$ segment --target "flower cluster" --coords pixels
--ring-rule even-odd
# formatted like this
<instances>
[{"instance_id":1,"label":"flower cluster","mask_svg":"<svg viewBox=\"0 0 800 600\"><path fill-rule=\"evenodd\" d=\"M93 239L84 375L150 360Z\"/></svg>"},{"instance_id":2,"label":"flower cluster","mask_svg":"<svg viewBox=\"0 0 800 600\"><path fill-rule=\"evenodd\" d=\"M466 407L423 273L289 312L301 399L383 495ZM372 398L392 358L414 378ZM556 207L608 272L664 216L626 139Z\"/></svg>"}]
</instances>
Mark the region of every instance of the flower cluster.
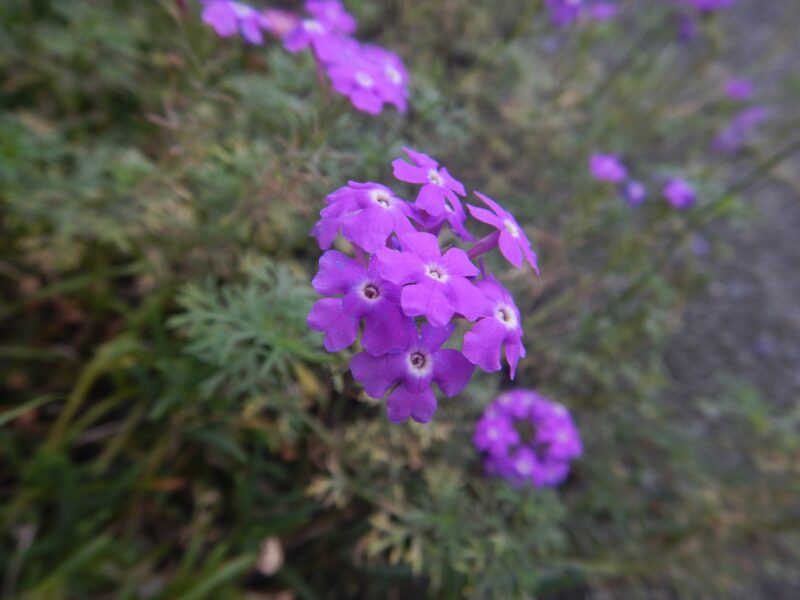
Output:
<instances>
[{"instance_id":1,"label":"flower cluster","mask_svg":"<svg viewBox=\"0 0 800 600\"><path fill-rule=\"evenodd\" d=\"M361 43L352 36L357 26L356 19L346 11L340 0L306 0L304 17L279 9L268 9L261 12L247 5L229 0L202 0L204 4L202 19L216 30L217 34L226 38L239 32L248 43L259 44L263 41L263 30L281 39L285 48L292 54L310 48L318 64L330 79L333 89L348 98L356 109L374 115L381 113L386 104L394 105L399 112L406 112L407 106L409 77L404 64L399 56L379 46Z\"/></svg>"},{"instance_id":2,"label":"flower cluster","mask_svg":"<svg viewBox=\"0 0 800 600\"><path fill-rule=\"evenodd\" d=\"M570 461L582 455L582 445L578 431L567 409L561 405L546 399L535 391L519 389L502 394L487 407L477 424L473 439L475 447L484 454L484 468L488 474L501 477L517 485L532 485L538 488L558 485L564 481L569 473Z\"/></svg>"},{"instance_id":3,"label":"flower cluster","mask_svg":"<svg viewBox=\"0 0 800 600\"><path fill-rule=\"evenodd\" d=\"M212 27L220 37L230 37L239 33L247 43L258 44L263 43L263 31L271 31L270 19L266 16L250 6L242 3L229 0L201 0L203 4L202 18L205 23Z\"/></svg>"},{"instance_id":4,"label":"flower cluster","mask_svg":"<svg viewBox=\"0 0 800 600\"><path fill-rule=\"evenodd\" d=\"M714 151L724 154L732 154L740 150L748 141L759 126L769 118L770 112L768 108L762 105L752 105L738 108L728 124L719 132L712 142L711 146ZM755 94L755 86L751 80L736 78L728 81L725 86L725 94L729 100L735 103L745 102L753 98Z\"/></svg>"},{"instance_id":5,"label":"flower cluster","mask_svg":"<svg viewBox=\"0 0 800 600\"><path fill-rule=\"evenodd\" d=\"M619 11L619 6L617 2L598 0L545 0L546 5L550 13L551 20L553 24L559 27L565 27L582 18L588 18L597 21L604 21L609 20L616 16Z\"/></svg>"},{"instance_id":6,"label":"flower cluster","mask_svg":"<svg viewBox=\"0 0 800 600\"><path fill-rule=\"evenodd\" d=\"M415 202L406 201L382 184L353 182L329 195L312 232L324 252L312 285L323 298L314 305L307 319L310 327L325 334L324 345L330 353L351 347L359 337L362 350L353 357L350 370L371 397L382 398L388 394L387 409L390 421L399 422L409 418L425 423L432 418L438 404L431 388L433 382L448 398L464 390L476 366L488 372L500 370L503 354L513 379L518 362L525 354L520 314L510 293L486 270L482 260L480 269L474 261L495 248L514 268L528 264L538 272L537 259L525 232L513 216L488 196L475 192L486 208L467 204L467 213L460 199L468 195L462 183L427 155L406 148L407 160L399 158L392 163L396 180L416 186ZM478 241L467 228L468 214L492 230ZM468 250L441 245L440 234L447 231L456 239L470 243ZM331 248L340 235L352 246L354 258ZM447 340L462 338L461 350L443 348Z\"/></svg>"},{"instance_id":7,"label":"flower cluster","mask_svg":"<svg viewBox=\"0 0 800 600\"><path fill-rule=\"evenodd\" d=\"M610 154L595 153L589 158L589 171L595 179L616 185L622 197L624 197L631 206L639 206L647 197L648 193L646 185L640 181L630 178L628 170L618 155ZM691 207L696 200L696 194L693 187L686 181L680 178L670 178L663 183L662 194L663 198L673 207L677 209L683 209Z\"/></svg>"}]
</instances>

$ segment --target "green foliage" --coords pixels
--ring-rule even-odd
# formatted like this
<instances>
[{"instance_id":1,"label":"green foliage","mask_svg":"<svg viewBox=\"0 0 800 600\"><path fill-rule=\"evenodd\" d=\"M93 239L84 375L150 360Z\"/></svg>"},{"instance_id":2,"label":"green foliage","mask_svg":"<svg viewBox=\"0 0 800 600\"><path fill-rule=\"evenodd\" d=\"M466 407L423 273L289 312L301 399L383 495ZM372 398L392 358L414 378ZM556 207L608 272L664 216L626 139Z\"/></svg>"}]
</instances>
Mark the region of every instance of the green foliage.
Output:
<instances>
[{"instance_id":1,"label":"green foliage","mask_svg":"<svg viewBox=\"0 0 800 600\"><path fill-rule=\"evenodd\" d=\"M748 583L733 567L749 559L748 545L766 546L765 570L789 574L797 552L798 420L734 381L720 398L688 399L680 406L665 405L663 351L690 294L702 286L705 276L689 242L747 214L735 191L775 165L759 146L749 147L734 180L707 150L709 138L735 109L718 98L717 52L726 44L710 18L707 36L692 49L676 44L668 3L628 3L625 21L553 32L538 1L347 2L360 19L363 36L400 52L413 75L410 115L361 116L319 83L310 57L218 38L199 20L196 2L185 17L173 1L7 0L0 4L0 328L0 380L4 386L0 427L2 465L0 571L5 596L24 598L252 598L282 593L299 598L423 597L546 598L581 588L623 597L660 594L720 598ZM524 313L528 352L514 384L539 389L574 410L587 450L567 485L556 491L519 490L484 476L470 440L475 420L501 385L501 376L478 376L461 397L442 402L434 424L389 426L380 405L365 396L346 373L347 354L329 356L304 322L314 296L309 285L319 252L307 235L326 194L350 179L390 181L390 160L408 144L441 158L467 185L503 200L527 228L542 258L542 278L498 267ZM700 189L699 208L678 214L654 197L637 211L587 174L586 159L595 150L620 152L638 178L653 180L682 172Z\"/></svg>"}]
</instances>

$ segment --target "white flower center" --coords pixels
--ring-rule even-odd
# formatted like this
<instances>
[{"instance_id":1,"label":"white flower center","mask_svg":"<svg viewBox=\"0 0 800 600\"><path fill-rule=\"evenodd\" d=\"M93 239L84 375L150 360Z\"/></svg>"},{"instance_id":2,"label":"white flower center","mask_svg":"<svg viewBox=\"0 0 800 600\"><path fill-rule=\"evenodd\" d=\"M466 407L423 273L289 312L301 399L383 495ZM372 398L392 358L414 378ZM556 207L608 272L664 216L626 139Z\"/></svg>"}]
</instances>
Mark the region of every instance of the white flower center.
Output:
<instances>
[{"instance_id":1,"label":"white flower center","mask_svg":"<svg viewBox=\"0 0 800 600\"><path fill-rule=\"evenodd\" d=\"M370 88L374 86L374 81L372 77L368 74L359 70L355 75L355 79L358 84L362 87L366 88Z\"/></svg>"},{"instance_id":2,"label":"white flower center","mask_svg":"<svg viewBox=\"0 0 800 600\"><path fill-rule=\"evenodd\" d=\"M518 226L514 222L509 219L503 220L503 224L512 237L517 238L520 236L520 230Z\"/></svg>"},{"instance_id":3,"label":"white flower center","mask_svg":"<svg viewBox=\"0 0 800 600\"><path fill-rule=\"evenodd\" d=\"M489 440L494 441L498 440L500 436L500 434L499 430L495 427L491 427L487 432L487 436Z\"/></svg>"},{"instance_id":4,"label":"white flower center","mask_svg":"<svg viewBox=\"0 0 800 600\"><path fill-rule=\"evenodd\" d=\"M379 287L373 283L369 281L365 281L360 287L360 291L363 298L370 302L374 302L378 300L381 296Z\"/></svg>"},{"instance_id":5,"label":"white flower center","mask_svg":"<svg viewBox=\"0 0 800 600\"><path fill-rule=\"evenodd\" d=\"M369 193L374 202L380 205L384 208L389 208L392 204L392 200L391 195L387 192L383 190L374 190Z\"/></svg>"},{"instance_id":6,"label":"white flower center","mask_svg":"<svg viewBox=\"0 0 800 600\"><path fill-rule=\"evenodd\" d=\"M408 356L409 371L415 376L422 377L429 375L432 371L433 367L433 357L420 350L416 350L409 353Z\"/></svg>"},{"instance_id":7,"label":"white flower center","mask_svg":"<svg viewBox=\"0 0 800 600\"><path fill-rule=\"evenodd\" d=\"M444 181L441 175L434 169L430 169L428 172L428 178L431 183L440 187L444 186Z\"/></svg>"},{"instance_id":8,"label":"white flower center","mask_svg":"<svg viewBox=\"0 0 800 600\"><path fill-rule=\"evenodd\" d=\"M385 68L385 73L389 80L395 85L401 85L403 77L401 73L396 68L391 65L387 65Z\"/></svg>"},{"instance_id":9,"label":"white flower center","mask_svg":"<svg viewBox=\"0 0 800 600\"><path fill-rule=\"evenodd\" d=\"M308 19L303 22L303 27L307 33L320 34L325 32L325 29L323 25L317 21Z\"/></svg>"},{"instance_id":10,"label":"white flower center","mask_svg":"<svg viewBox=\"0 0 800 600\"><path fill-rule=\"evenodd\" d=\"M511 307L504 305L498 305L496 309L496 316L504 325L510 329L517 328L518 322L515 311Z\"/></svg>"},{"instance_id":11,"label":"white flower center","mask_svg":"<svg viewBox=\"0 0 800 600\"><path fill-rule=\"evenodd\" d=\"M515 462L515 468L519 474L525 476L531 474L534 468L533 462L531 461L529 457L520 457Z\"/></svg>"},{"instance_id":12,"label":"white flower center","mask_svg":"<svg viewBox=\"0 0 800 600\"><path fill-rule=\"evenodd\" d=\"M234 1L231 5L235 15L239 18L247 18L255 12L252 8L246 5Z\"/></svg>"},{"instance_id":13,"label":"white flower center","mask_svg":"<svg viewBox=\"0 0 800 600\"><path fill-rule=\"evenodd\" d=\"M448 277L447 273L441 265L433 264L426 267L426 274L431 278L437 281L442 282L447 281Z\"/></svg>"}]
</instances>

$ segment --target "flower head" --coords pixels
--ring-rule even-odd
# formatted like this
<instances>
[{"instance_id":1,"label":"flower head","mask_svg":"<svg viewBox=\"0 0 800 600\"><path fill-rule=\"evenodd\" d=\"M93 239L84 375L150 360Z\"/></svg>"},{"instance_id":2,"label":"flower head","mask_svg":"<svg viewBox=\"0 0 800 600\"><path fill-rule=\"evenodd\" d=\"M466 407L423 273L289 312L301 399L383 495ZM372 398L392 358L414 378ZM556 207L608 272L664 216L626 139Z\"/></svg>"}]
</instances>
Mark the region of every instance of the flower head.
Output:
<instances>
[{"instance_id":1,"label":"flower head","mask_svg":"<svg viewBox=\"0 0 800 600\"><path fill-rule=\"evenodd\" d=\"M319 261L319 270L312 282L314 289L323 296L337 296L324 298L316 302L308 317L309 328L325 333L325 348L331 352L337 352L355 343L360 322L364 321L362 344L367 351L376 356L405 347L408 342L408 320L399 309L399 288L378 276L374 258L368 268L337 251L332 250L325 253Z\"/></svg>"},{"instance_id":2,"label":"flower head","mask_svg":"<svg viewBox=\"0 0 800 600\"><path fill-rule=\"evenodd\" d=\"M496 233L492 235L492 239L486 238L485 244L493 244L497 246L504 257L514 266L520 268L526 260L535 271L539 273L536 254L532 249L530 241L522 228L511 213L507 211L492 199L479 192L474 192L493 212L471 205L467 205L469 211L474 218L496 228Z\"/></svg>"},{"instance_id":3,"label":"flower head","mask_svg":"<svg viewBox=\"0 0 800 600\"><path fill-rule=\"evenodd\" d=\"M487 473L507 479L516 485L530 484L536 487L554 486L560 484L568 475L570 462L581 455L583 450L579 434L567 409L560 405L546 399L533 390L515 390L500 395L486 410L477 424L473 441L477 449L485 453L484 465Z\"/></svg>"},{"instance_id":4,"label":"flower head","mask_svg":"<svg viewBox=\"0 0 800 600\"><path fill-rule=\"evenodd\" d=\"M769 115L769 111L766 107L760 106L752 106L744 109L738 112L733 118L727 127L720 132L712 142L712 148L716 151L721 153L730 154L736 152L746 143L753 132Z\"/></svg>"},{"instance_id":5,"label":"flower head","mask_svg":"<svg viewBox=\"0 0 800 600\"><path fill-rule=\"evenodd\" d=\"M457 195L465 196L466 194L463 184L451 176L445 167L440 167L436 161L427 155L405 147L404 151L413 162L412 164L402 159L397 159L393 161L394 176L400 181L422 185L416 199L416 207L433 216L439 216L447 210L448 202L457 203Z\"/></svg>"},{"instance_id":6,"label":"flower head","mask_svg":"<svg viewBox=\"0 0 800 600\"><path fill-rule=\"evenodd\" d=\"M411 340L407 347L397 352L376 356L361 352L352 358L351 369L355 379L362 383L370 397L381 398L394 386L387 400L387 410L390 421L397 423L409 418L422 423L430 421L437 409L437 401L431 389L432 382L436 384L447 397L455 396L465 388L475 367L456 350L440 348L452 332L453 326L438 328L425 324L417 336L414 325L410 323Z\"/></svg>"},{"instance_id":7,"label":"flower head","mask_svg":"<svg viewBox=\"0 0 800 600\"><path fill-rule=\"evenodd\" d=\"M299 52L309 47L316 49L317 45L326 41L332 34L328 27L320 21L312 18L307 18L299 21L294 29L283 37L283 44L287 51L294 53Z\"/></svg>"},{"instance_id":8,"label":"flower head","mask_svg":"<svg viewBox=\"0 0 800 600\"><path fill-rule=\"evenodd\" d=\"M522 344L522 330L520 314L510 293L493 278L490 277L475 284L490 300L490 307L464 337L463 351L466 358L486 371L490 372L500 370L502 352L505 348L506 359L510 367L510 378L514 378L517 364L520 358L525 356L526 352Z\"/></svg>"},{"instance_id":9,"label":"flower head","mask_svg":"<svg viewBox=\"0 0 800 600\"><path fill-rule=\"evenodd\" d=\"M627 179L627 170L620 160L619 156L612 154L607 154L595 153L590 158L590 169L592 176L599 180L614 183L620 183Z\"/></svg>"},{"instance_id":10,"label":"flower head","mask_svg":"<svg viewBox=\"0 0 800 600\"><path fill-rule=\"evenodd\" d=\"M409 221L410 207L404 200L397 198L389 188L376 183L350 182L347 187L341 188L326 198L328 206L320 212L321 218L312 230L311 234L316 237L322 249L329 249L340 229L344 237L365 251L371 253L386 245L387 238L393 233L401 234L415 231Z\"/></svg>"},{"instance_id":11,"label":"flower head","mask_svg":"<svg viewBox=\"0 0 800 600\"><path fill-rule=\"evenodd\" d=\"M625 198L630 206L638 206L647 198L647 189L645 185L639 181L631 180L626 182L623 188L623 194Z\"/></svg>"},{"instance_id":12,"label":"flower head","mask_svg":"<svg viewBox=\"0 0 800 600\"><path fill-rule=\"evenodd\" d=\"M339 0L307 0L305 3L305 9L313 18L324 25L330 32L347 34L351 34L355 32L357 25L356 19L347 11Z\"/></svg>"},{"instance_id":13,"label":"flower head","mask_svg":"<svg viewBox=\"0 0 800 600\"><path fill-rule=\"evenodd\" d=\"M488 301L483 292L467 278L479 275L479 271L462 249L450 248L442 255L437 238L429 233L416 232L399 235L402 252L381 247L376 254L380 275L391 282L402 287L401 305L405 314L412 317L425 316L433 326L441 327L450 322L454 314L460 314L472 322L487 310Z\"/></svg>"},{"instance_id":14,"label":"flower head","mask_svg":"<svg viewBox=\"0 0 800 600\"><path fill-rule=\"evenodd\" d=\"M214 29L220 37L230 37L239 32L247 42L253 44L261 44L263 40L262 30L269 29L270 23L267 17L248 5L230 0L206 0L202 13L202 20Z\"/></svg>"},{"instance_id":15,"label":"flower head","mask_svg":"<svg viewBox=\"0 0 800 600\"><path fill-rule=\"evenodd\" d=\"M750 99L754 95L755 89L755 85L751 80L740 78L734 78L727 81L725 87L725 94L733 100L740 101L745 101Z\"/></svg>"},{"instance_id":16,"label":"flower head","mask_svg":"<svg viewBox=\"0 0 800 600\"><path fill-rule=\"evenodd\" d=\"M691 207L696 202L696 193L693 187L685 180L678 178L674 178L667 181L662 191L664 197L670 205L677 209L683 209Z\"/></svg>"}]
</instances>

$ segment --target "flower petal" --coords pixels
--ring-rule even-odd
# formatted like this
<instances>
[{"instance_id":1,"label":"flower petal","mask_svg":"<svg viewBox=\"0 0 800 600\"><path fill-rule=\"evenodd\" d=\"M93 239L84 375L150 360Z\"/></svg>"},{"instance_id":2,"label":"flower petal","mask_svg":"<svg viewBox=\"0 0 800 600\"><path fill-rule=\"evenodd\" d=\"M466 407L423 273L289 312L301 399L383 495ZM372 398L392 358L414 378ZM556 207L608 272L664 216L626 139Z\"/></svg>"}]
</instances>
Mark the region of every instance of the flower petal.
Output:
<instances>
[{"instance_id":1,"label":"flower petal","mask_svg":"<svg viewBox=\"0 0 800 600\"><path fill-rule=\"evenodd\" d=\"M507 333L506 327L492 316L481 320L476 323L470 332L465 334L463 345L463 355L471 362L487 372L493 372L501 369L501 357L502 345Z\"/></svg>"},{"instance_id":2,"label":"flower petal","mask_svg":"<svg viewBox=\"0 0 800 600\"><path fill-rule=\"evenodd\" d=\"M359 321L343 311L341 299L325 298L316 302L312 308L307 318L308 325L312 330L325 332L324 345L329 352L338 352L348 347L354 343L357 336Z\"/></svg>"},{"instance_id":3,"label":"flower petal","mask_svg":"<svg viewBox=\"0 0 800 600\"><path fill-rule=\"evenodd\" d=\"M392 163L394 177L401 181L417 184L427 184L429 181L426 169L415 166L402 159L395 159Z\"/></svg>"},{"instance_id":4,"label":"flower petal","mask_svg":"<svg viewBox=\"0 0 800 600\"><path fill-rule=\"evenodd\" d=\"M403 359L404 355L399 353L387 354L380 356L372 356L368 353L362 352L354 356L351 362L351 371L355 379L361 383L369 395L375 398L382 398L388 389L398 381L403 376Z\"/></svg>"},{"instance_id":5,"label":"flower petal","mask_svg":"<svg viewBox=\"0 0 800 600\"><path fill-rule=\"evenodd\" d=\"M364 209L344 219L342 231L345 238L356 244L368 253L374 253L377 249L386 245L386 240L392 231L394 222L390 213L374 204L374 207Z\"/></svg>"},{"instance_id":6,"label":"flower petal","mask_svg":"<svg viewBox=\"0 0 800 600\"><path fill-rule=\"evenodd\" d=\"M420 209L425 211L433 216L437 216L443 213L446 209L445 198L445 189L429 183L421 188L417 196L415 205Z\"/></svg>"},{"instance_id":7,"label":"flower petal","mask_svg":"<svg viewBox=\"0 0 800 600\"><path fill-rule=\"evenodd\" d=\"M503 230L500 235L498 244L501 254L515 267L520 268L523 263L523 254L518 241L507 231Z\"/></svg>"},{"instance_id":8,"label":"flower petal","mask_svg":"<svg viewBox=\"0 0 800 600\"><path fill-rule=\"evenodd\" d=\"M445 286L430 279L418 284L409 285L403 288L401 294L401 303L403 311L406 315L414 317L419 316L425 316L433 326L444 326L449 322L455 311L451 302L445 295Z\"/></svg>"},{"instance_id":9,"label":"flower petal","mask_svg":"<svg viewBox=\"0 0 800 600\"><path fill-rule=\"evenodd\" d=\"M400 423L410 417L414 420L420 423L426 423L430 421L435 413L437 408L437 401L432 391L428 388L420 392L414 392L408 389L404 386L399 386L389 397L387 403L387 411L389 420L394 423Z\"/></svg>"},{"instance_id":10,"label":"flower petal","mask_svg":"<svg viewBox=\"0 0 800 600\"><path fill-rule=\"evenodd\" d=\"M469 321L474 321L486 312L489 304L488 300L481 290L464 277L456 276L452 276L447 280L446 291L446 295L455 310L466 317Z\"/></svg>"},{"instance_id":11,"label":"flower petal","mask_svg":"<svg viewBox=\"0 0 800 600\"><path fill-rule=\"evenodd\" d=\"M497 216L488 210L468 204L467 207L471 215L476 219L490 225L494 226L498 228L502 228L502 220Z\"/></svg>"},{"instance_id":12,"label":"flower petal","mask_svg":"<svg viewBox=\"0 0 800 600\"><path fill-rule=\"evenodd\" d=\"M441 256L438 238L431 234L422 232L406 233L399 236L402 248L407 252L412 252L418 255L422 261L431 262L440 260Z\"/></svg>"},{"instance_id":13,"label":"flower petal","mask_svg":"<svg viewBox=\"0 0 800 600\"><path fill-rule=\"evenodd\" d=\"M397 351L407 348L416 333L413 321L404 315L397 306L388 301L376 303L371 311L365 316L362 343L366 351L375 356Z\"/></svg>"},{"instance_id":14,"label":"flower petal","mask_svg":"<svg viewBox=\"0 0 800 600\"><path fill-rule=\"evenodd\" d=\"M446 252L442 258L442 262L446 268L448 274L464 276L475 276L479 275L480 271L472 262L469 258L466 252L458 248L451 248Z\"/></svg>"},{"instance_id":15,"label":"flower petal","mask_svg":"<svg viewBox=\"0 0 800 600\"><path fill-rule=\"evenodd\" d=\"M319 269L312 281L312 286L320 295L334 295L345 294L356 284L366 278L366 271L363 266L353 259L336 250L329 250L323 254L319 261Z\"/></svg>"},{"instance_id":16,"label":"flower petal","mask_svg":"<svg viewBox=\"0 0 800 600\"><path fill-rule=\"evenodd\" d=\"M434 353L434 380L445 395L449 397L453 396L461 392L468 384L474 370L474 365L467 360L461 352L450 349L444 349Z\"/></svg>"},{"instance_id":17,"label":"flower petal","mask_svg":"<svg viewBox=\"0 0 800 600\"><path fill-rule=\"evenodd\" d=\"M402 285L410 282L415 281L424 276L424 265L421 259L413 253L396 251L385 248L379 248L374 256L376 263L376 267L381 277L397 285Z\"/></svg>"}]
</instances>

